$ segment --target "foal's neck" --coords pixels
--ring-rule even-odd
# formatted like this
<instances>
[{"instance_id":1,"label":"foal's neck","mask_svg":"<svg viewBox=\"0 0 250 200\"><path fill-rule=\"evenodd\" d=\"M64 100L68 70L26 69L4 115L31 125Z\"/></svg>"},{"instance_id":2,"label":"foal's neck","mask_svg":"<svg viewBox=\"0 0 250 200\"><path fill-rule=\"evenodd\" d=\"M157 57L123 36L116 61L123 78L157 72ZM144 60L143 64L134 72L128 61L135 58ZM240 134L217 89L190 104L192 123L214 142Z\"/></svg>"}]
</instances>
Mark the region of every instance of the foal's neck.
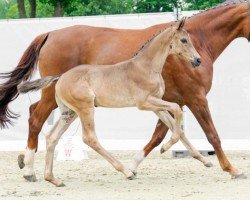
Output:
<instances>
[{"instance_id":1,"label":"foal's neck","mask_svg":"<svg viewBox=\"0 0 250 200\"><path fill-rule=\"evenodd\" d=\"M138 64L142 63L143 65L142 67L149 70L157 73L161 73L162 71L163 66L167 57L169 53L170 47L170 43L172 39L173 32L171 28L169 28L160 33L147 44L138 54L134 59ZM145 67L145 63L147 63L146 65Z\"/></svg>"},{"instance_id":2,"label":"foal's neck","mask_svg":"<svg viewBox=\"0 0 250 200\"><path fill-rule=\"evenodd\" d=\"M206 48L207 52L209 53L211 58L215 61L223 51L235 38L242 37L249 39L250 35L250 4L246 3L227 5L205 11L189 19L187 25L185 28L193 37L195 40L199 40L199 42L202 46L202 48Z\"/></svg>"}]
</instances>

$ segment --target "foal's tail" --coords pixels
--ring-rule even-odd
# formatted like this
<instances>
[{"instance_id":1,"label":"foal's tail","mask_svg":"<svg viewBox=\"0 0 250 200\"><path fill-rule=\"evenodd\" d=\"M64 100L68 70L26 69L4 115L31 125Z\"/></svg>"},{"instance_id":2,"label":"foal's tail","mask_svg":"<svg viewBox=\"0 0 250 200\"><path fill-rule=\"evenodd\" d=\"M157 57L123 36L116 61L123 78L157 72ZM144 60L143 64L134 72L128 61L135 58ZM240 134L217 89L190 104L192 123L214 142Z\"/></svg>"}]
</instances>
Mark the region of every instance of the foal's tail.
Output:
<instances>
[{"instance_id":1,"label":"foal's tail","mask_svg":"<svg viewBox=\"0 0 250 200\"><path fill-rule=\"evenodd\" d=\"M48 37L49 33L44 34L40 35L39 36L35 38L28 48L27 48L17 66L13 71L5 73L0 73L0 78L7 79L7 81L1 84L0 85L0 128L4 128L8 127L8 124L12 124L10 119L14 119L18 117L20 116L16 114L9 110L8 105L8 104L14 100L18 97L17 85L21 83L23 81L27 80L31 77L32 73L35 69L35 65L37 61L39 54L40 51L42 47L45 43Z\"/></svg>"},{"instance_id":2,"label":"foal's tail","mask_svg":"<svg viewBox=\"0 0 250 200\"><path fill-rule=\"evenodd\" d=\"M59 76L49 76L39 79L38 79L34 81L30 81L24 82L18 85L17 88L19 93L26 93L30 91L36 91L43 88L50 86L51 84L59 79L61 75L57 75Z\"/></svg>"}]
</instances>

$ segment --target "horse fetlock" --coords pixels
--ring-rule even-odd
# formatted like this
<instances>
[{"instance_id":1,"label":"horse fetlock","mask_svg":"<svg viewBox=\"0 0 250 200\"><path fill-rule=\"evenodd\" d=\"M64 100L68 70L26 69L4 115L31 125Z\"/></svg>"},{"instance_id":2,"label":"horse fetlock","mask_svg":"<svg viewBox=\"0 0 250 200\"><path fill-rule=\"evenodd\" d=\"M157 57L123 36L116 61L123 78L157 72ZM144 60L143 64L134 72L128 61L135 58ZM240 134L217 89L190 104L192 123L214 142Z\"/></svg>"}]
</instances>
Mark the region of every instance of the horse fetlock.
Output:
<instances>
[{"instance_id":1,"label":"horse fetlock","mask_svg":"<svg viewBox=\"0 0 250 200\"><path fill-rule=\"evenodd\" d=\"M116 170L125 174L125 176L127 172L126 171L126 170L122 164L118 162L115 162L113 165Z\"/></svg>"},{"instance_id":2,"label":"horse fetlock","mask_svg":"<svg viewBox=\"0 0 250 200\"><path fill-rule=\"evenodd\" d=\"M29 182L36 182L37 181L36 176L35 174L31 175L23 175L24 178Z\"/></svg>"},{"instance_id":3,"label":"horse fetlock","mask_svg":"<svg viewBox=\"0 0 250 200\"><path fill-rule=\"evenodd\" d=\"M59 179L54 177L53 174L49 173L47 174L45 174L44 177L45 180L52 183L53 184L57 187L63 187L66 185Z\"/></svg>"}]
</instances>

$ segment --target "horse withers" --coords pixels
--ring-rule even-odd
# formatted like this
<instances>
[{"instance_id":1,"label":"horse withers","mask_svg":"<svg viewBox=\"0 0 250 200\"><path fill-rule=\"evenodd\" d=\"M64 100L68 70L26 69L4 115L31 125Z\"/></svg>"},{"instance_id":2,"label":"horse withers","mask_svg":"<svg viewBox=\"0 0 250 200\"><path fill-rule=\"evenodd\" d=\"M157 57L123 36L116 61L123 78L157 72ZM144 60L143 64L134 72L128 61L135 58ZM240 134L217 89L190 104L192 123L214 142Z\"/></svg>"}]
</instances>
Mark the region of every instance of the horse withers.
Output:
<instances>
[{"instance_id":1,"label":"horse withers","mask_svg":"<svg viewBox=\"0 0 250 200\"><path fill-rule=\"evenodd\" d=\"M168 143L163 146L165 151L167 150L180 139L181 135L184 135L180 125L182 117L182 111L178 104L162 100L165 89L165 85L162 76L162 70L166 59L169 54L174 54L191 63L193 67L197 67L202 63L198 53L195 49L187 32L181 28L184 26L185 19L182 19L177 25L167 29L157 35L149 42L132 58L126 61L111 65L102 66L98 65L81 65L74 68L63 74L62 76L46 77L35 81L22 83L18 87L19 92L22 93L46 87L57 80L56 87L56 100L61 112L61 117L46 137L46 156L45 179L57 186L64 186L62 181L54 177L52 170L53 166L53 158L56 144L61 136L78 115L81 121L84 142L110 162L116 170L121 172L129 179L134 179L135 176L132 170L128 169L101 146L95 134L94 115L94 106L111 108L136 107L141 110L145 110L152 111L171 129L173 133ZM173 114L174 118L170 115Z\"/></svg>"}]
</instances>

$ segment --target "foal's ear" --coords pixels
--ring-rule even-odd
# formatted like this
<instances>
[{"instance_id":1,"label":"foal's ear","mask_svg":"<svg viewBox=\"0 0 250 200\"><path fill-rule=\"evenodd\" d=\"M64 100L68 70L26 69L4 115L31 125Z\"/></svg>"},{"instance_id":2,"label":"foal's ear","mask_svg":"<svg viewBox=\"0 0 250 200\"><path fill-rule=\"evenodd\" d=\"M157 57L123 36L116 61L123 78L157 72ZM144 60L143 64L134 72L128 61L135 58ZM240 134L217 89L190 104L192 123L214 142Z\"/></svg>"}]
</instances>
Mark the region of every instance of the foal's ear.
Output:
<instances>
[{"instance_id":1,"label":"foal's ear","mask_svg":"<svg viewBox=\"0 0 250 200\"><path fill-rule=\"evenodd\" d=\"M185 23L186 19L186 17L182 17L182 19L178 22L177 26L177 30L178 30L182 29Z\"/></svg>"}]
</instances>

